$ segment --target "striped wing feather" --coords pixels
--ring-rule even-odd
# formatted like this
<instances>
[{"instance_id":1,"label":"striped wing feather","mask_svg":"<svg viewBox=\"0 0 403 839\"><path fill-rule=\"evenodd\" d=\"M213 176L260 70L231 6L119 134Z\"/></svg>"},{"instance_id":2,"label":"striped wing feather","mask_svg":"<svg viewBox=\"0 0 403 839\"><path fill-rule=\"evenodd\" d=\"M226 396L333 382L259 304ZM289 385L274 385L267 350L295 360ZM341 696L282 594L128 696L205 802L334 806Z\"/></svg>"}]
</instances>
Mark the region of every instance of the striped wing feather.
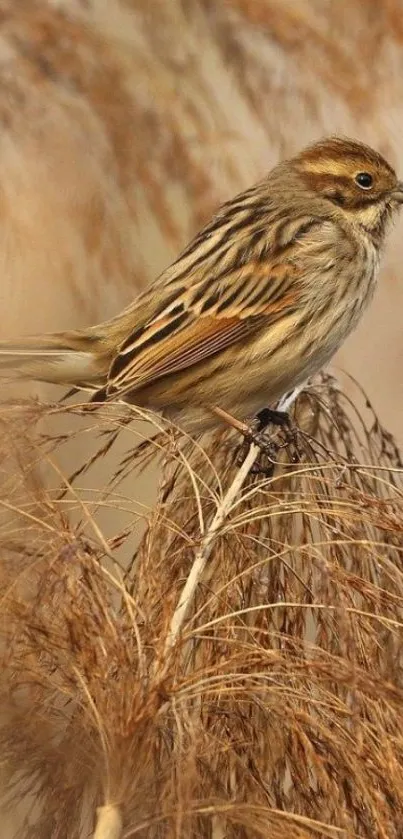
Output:
<instances>
[{"instance_id":1,"label":"striped wing feather","mask_svg":"<svg viewBox=\"0 0 403 839\"><path fill-rule=\"evenodd\" d=\"M189 368L236 344L240 344L263 328L269 328L271 322L277 321L279 314L286 314L294 308L297 296L295 289L295 266L289 263L272 266L265 264L250 264L220 280L199 282L181 293L146 324L133 331L123 344L110 369L107 388L107 396L121 396L153 383L157 379Z\"/></svg>"}]
</instances>

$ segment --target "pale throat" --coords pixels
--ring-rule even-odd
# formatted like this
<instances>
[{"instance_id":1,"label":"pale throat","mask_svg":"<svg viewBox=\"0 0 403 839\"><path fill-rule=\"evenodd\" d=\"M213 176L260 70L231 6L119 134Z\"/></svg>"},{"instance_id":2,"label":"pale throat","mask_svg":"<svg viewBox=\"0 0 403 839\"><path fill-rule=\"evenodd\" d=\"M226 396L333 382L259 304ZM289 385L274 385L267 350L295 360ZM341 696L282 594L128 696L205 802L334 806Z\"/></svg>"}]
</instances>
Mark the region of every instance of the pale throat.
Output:
<instances>
[{"instance_id":1,"label":"pale throat","mask_svg":"<svg viewBox=\"0 0 403 839\"><path fill-rule=\"evenodd\" d=\"M350 211L352 219L369 233L378 232L386 222L389 216L384 201L370 203L365 207L361 207L357 210Z\"/></svg>"}]
</instances>

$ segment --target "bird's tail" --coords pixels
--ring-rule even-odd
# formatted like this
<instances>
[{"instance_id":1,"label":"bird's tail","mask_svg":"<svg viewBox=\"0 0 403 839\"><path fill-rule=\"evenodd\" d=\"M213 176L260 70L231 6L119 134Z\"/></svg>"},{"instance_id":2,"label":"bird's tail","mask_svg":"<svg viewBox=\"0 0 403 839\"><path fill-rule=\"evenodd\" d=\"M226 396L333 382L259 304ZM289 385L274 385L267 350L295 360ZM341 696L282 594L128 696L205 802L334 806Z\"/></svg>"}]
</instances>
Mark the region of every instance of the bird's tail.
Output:
<instances>
[{"instance_id":1,"label":"bird's tail","mask_svg":"<svg viewBox=\"0 0 403 839\"><path fill-rule=\"evenodd\" d=\"M83 330L28 337L13 341L0 341L0 376L5 376L39 380L54 383L81 386L92 385L97 386L103 383L109 366L109 356L107 352L102 352L102 340L95 332Z\"/></svg>"}]
</instances>

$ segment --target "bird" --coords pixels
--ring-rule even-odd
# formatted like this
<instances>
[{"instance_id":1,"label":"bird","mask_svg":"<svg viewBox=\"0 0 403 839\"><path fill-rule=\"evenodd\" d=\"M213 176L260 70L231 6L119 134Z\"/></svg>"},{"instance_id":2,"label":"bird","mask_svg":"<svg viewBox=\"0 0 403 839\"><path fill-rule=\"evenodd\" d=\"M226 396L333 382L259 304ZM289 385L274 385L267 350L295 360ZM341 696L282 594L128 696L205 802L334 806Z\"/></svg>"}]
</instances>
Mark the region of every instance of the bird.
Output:
<instances>
[{"instance_id":1,"label":"bird","mask_svg":"<svg viewBox=\"0 0 403 839\"><path fill-rule=\"evenodd\" d=\"M333 136L315 142L290 159L279 162L262 180L223 205L170 266L115 317L90 328L0 342L0 372L90 390L92 403L120 401L155 410L192 435L208 431L225 422L242 431L247 417L255 416L265 406L275 405L282 395L297 387L323 368L356 326L375 291L381 254L390 222L403 202L403 184L381 154L358 140Z\"/></svg>"}]
</instances>

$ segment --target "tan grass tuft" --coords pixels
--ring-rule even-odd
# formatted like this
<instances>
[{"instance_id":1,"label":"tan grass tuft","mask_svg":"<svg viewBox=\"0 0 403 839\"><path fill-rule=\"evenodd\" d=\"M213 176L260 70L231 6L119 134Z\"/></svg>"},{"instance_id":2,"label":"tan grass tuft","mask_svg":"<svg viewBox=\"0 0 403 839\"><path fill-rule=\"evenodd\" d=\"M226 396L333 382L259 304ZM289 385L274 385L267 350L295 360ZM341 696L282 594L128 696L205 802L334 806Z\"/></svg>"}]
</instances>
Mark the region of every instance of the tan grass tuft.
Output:
<instances>
[{"instance_id":1,"label":"tan grass tuft","mask_svg":"<svg viewBox=\"0 0 403 839\"><path fill-rule=\"evenodd\" d=\"M325 378L296 401L300 462L290 464L286 448L278 448L279 464L271 478L235 465L236 438L222 432L201 446L167 429L138 447L138 422L99 413L89 426L84 409L34 406L28 415L18 406L3 409L1 420L6 430L12 421L13 435L4 434L1 543L2 639L0 751L10 807L24 796L29 811L22 831L26 837L86 837L94 831L96 839L127 837L205 837L209 839L307 839L311 837L397 839L403 834L401 792L403 781L402 686L403 526L402 467L392 441L357 393L357 408L349 403L331 378ZM110 463L110 484L90 490L89 482L97 464L96 451L89 452L87 468L69 484L56 465L56 456L69 435L32 439L33 426L44 413L70 415L71 434L101 440L102 460ZM150 508L123 491L123 480L156 462L158 466L158 502ZM118 509L128 520L106 535L102 526L102 512ZM45 475L53 468L59 485L45 492L37 477L41 457ZM116 464L117 428L127 454ZM196 585L189 586L189 576L199 556ZM182 608L185 584L191 594Z\"/></svg>"}]
</instances>

